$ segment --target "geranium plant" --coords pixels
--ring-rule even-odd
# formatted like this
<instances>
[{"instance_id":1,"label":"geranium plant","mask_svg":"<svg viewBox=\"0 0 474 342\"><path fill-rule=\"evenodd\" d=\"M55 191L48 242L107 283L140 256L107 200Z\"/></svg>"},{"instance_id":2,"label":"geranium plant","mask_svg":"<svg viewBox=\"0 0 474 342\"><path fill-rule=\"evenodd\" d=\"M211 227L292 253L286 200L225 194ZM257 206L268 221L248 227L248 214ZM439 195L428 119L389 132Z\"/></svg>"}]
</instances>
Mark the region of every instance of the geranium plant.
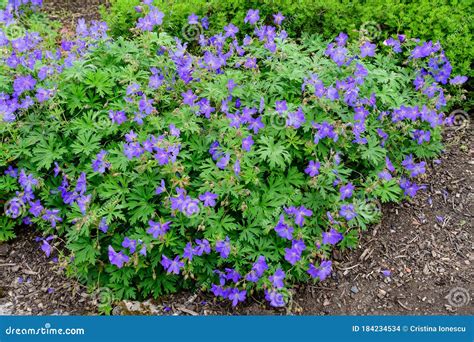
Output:
<instances>
[{"instance_id":1,"label":"geranium plant","mask_svg":"<svg viewBox=\"0 0 474 342\"><path fill-rule=\"evenodd\" d=\"M285 306L285 295L294 282L323 281L331 274L333 248L355 248L360 231L379 219L378 203L413 197L420 190L427 160L441 152L441 127L452 122L442 111L450 97L462 95L452 86L453 95L446 94L445 84L462 84L464 77L451 77L451 68L439 43L421 42L398 35L378 46L368 41L349 42L344 32L329 43L314 35L294 42L280 26L285 16L280 13L269 19L260 18L258 9L249 11L244 23L254 29L254 36L239 36L239 28L229 22L221 33L189 43L168 35L161 28L165 16L148 1L143 4L131 39L108 39L105 24L79 22L75 35L60 41L56 50L48 50L33 31L13 40L3 34L16 15L10 6L1 13L0 45L2 50L0 108L1 129L0 160L0 196L6 203L1 232L16 224L32 225L45 235L37 241L48 256L58 253L70 274L93 286L106 286L114 290L115 298L155 297L184 288L204 288L236 305L254 291L263 294L272 306ZM200 18L190 15L190 25L200 23Z\"/></svg>"}]
</instances>

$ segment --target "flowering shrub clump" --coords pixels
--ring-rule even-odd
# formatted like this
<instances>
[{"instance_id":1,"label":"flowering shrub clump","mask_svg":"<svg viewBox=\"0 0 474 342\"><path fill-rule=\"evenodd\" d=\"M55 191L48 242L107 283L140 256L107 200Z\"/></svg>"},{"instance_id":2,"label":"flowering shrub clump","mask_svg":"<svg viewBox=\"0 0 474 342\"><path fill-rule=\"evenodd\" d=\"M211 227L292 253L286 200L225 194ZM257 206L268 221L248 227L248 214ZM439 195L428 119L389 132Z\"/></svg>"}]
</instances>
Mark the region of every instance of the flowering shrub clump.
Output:
<instances>
[{"instance_id":1,"label":"flowering shrub clump","mask_svg":"<svg viewBox=\"0 0 474 342\"><path fill-rule=\"evenodd\" d=\"M0 100L1 137L0 150L0 198L6 201L3 228L21 223L34 226L45 234L37 244L50 257L61 242L71 254L59 256L70 272L88 284L111 287L117 298L155 297L184 288L200 287L236 305L258 290L275 307L284 306L291 283L324 280L331 275L333 248L355 248L360 231L379 218L378 202L396 201L413 196L421 189L427 160L441 152L440 133L443 125L450 125L452 120L441 112L453 95L447 94L443 85L464 83L464 77L451 77L451 67L439 43L414 41L399 35L378 46L368 41L349 42L344 32L328 43L316 36L297 43L289 38L280 26L285 16L276 13L273 25L264 25L258 9L249 11L244 22L253 28L254 35L239 36L239 28L229 23L219 35L203 36L192 47L162 32L163 14L147 0L141 7L133 39L108 39L104 24L79 22L75 36L61 41L55 50L47 50L33 31L13 41L0 31L2 54ZM9 25L7 17L13 13L8 9L0 14L4 27Z\"/></svg>"}]
</instances>

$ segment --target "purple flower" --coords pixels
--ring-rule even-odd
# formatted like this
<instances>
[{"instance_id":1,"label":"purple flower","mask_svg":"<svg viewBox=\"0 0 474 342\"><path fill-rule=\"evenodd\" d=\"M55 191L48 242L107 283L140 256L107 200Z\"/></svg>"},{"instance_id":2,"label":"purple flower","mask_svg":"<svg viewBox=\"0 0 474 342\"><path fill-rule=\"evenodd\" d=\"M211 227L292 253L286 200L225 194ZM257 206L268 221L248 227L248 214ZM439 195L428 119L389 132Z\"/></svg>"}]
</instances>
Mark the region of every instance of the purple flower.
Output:
<instances>
[{"instance_id":1,"label":"purple flower","mask_svg":"<svg viewBox=\"0 0 474 342\"><path fill-rule=\"evenodd\" d=\"M83 171L78 178L76 185L75 192L79 194L79 195L83 195L87 190L86 174Z\"/></svg>"},{"instance_id":2,"label":"purple flower","mask_svg":"<svg viewBox=\"0 0 474 342\"><path fill-rule=\"evenodd\" d=\"M161 263L167 272L168 273L172 273L178 275L180 272L181 268L185 267L184 266L184 262L180 261L180 260L179 256L177 256L172 260L168 258L164 255L162 255L162 259Z\"/></svg>"},{"instance_id":3,"label":"purple flower","mask_svg":"<svg viewBox=\"0 0 474 342\"><path fill-rule=\"evenodd\" d=\"M248 57L245 62L244 65L245 68L250 69L255 69L257 66L257 59L252 57Z\"/></svg>"},{"instance_id":4,"label":"purple flower","mask_svg":"<svg viewBox=\"0 0 474 342\"><path fill-rule=\"evenodd\" d=\"M231 37L235 37L235 35L239 32L239 28L234 25L235 24L230 23L229 25L225 26L224 25L225 36L226 38Z\"/></svg>"},{"instance_id":5,"label":"purple flower","mask_svg":"<svg viewBox=\"0 0 474 342\"><path fill-rule=\"evenodd\" d=\"M189 217L194 216L192 215L197 214L200 212L199 201L195 199L192 199L188 196L185 200L183 204L183 211L182 209L183 214L184 214Z\"/></svg>"},{"instance_id":6,"label":"purple flower","mask_svg":"<svg viewBox=\"0 0 474 342\"><path fill-rule=\"evenodd\" d=\"M285 272L280 268L278 268L272 276L269 276L270 283L271 281L273 285L273 286L277 288L281 288L284 287L283 279L286 277Z\"/></svg>"},{"instance_id":7,"label":"purple flower","mask_svg":"<svg viewBox=\"0 0 474 342\"><path fill-rule=\"evenodd\" d=\"M263 123L261 117L258 117L254 119L253 118L249 121L248 126L253 132L255 134L257 134L260 129L264 128L265 125Z\"/></svg>"},{"instance_id":8,"label":"purple flower","mask_svg":"<svg viewBox=\"0 0 474 342\"><path fill-rule=\"evenodd\" d=\"M346 184L348 185L342 186L341 185L340 192L340 199L343 200L347 199L352 197L353 191L355 188L353 184L351 183Z\"/></svg>"},{"instance_id":9,"label":"purple flower","mask_svg":"<svg viewBox=\"0 0 474 342\"><path fill-rule=\"evenodd\" d=\"M192 25L197 24L199 24L199 16L198 16L194 13L192 13L192 14L188 16L188 24Z\"/></svg>"},{"instance_id":10,"label":"purple flower","mask_svg":"<svg viewBox=\"0 0 474 342\"><path fill-rule=\"evenodd\" d=\"M269 302L271 306L276 307L281 307L285 306L285 303L283 295L275 290L269 291L265 290L265 299Z\"/></svg>"},{"instance_id":11,"label":"purple flower","mask_svg":"<svg viewBox=\"0 0 474 342\"><path fill-rule=\"evenodd\" d=\"M163 179L160 182L160 186L156 188L155 192L156 194L160 194L166 191L165 182Z\"/></svg>"},{"instance_id":12,"label":"purple flower","mask_svg":"<svg viewBox=\"0 0 474 342\"><path fill-rule=\"evenodd\" d=\"M416 59L423 58L427 57L437 50L434 48L432 42L430 41L428 42L423 42L423 44L419 46L416 46L411 52L411 54L412 58Z\"/></svg>"},{"instance_id":13,"label":"purple flower","mask_svg":"<svg viewBox=\"0 0 474 342\"><path fill-rule=\"evenodd\" d=\"M355 212L354 206L351 204L347 204L349 205L342 205L339 212L339 215L343 217L348 221L349 221L356 217L357 215Z\"/></svg>"},{"instance_id":14,"label":"purple flower","mask_svg":"<svg viewBox=\"0 0 474 342\"><path fill-rule=\"evenodd\" d=\"M317 268L312 264L311 263L307 272L311 275L311 277L315 278L319 277L320 281L322 281L326 279L330 274L332 270L332 262L330 261L322 261L319 267L320 268Z\"/></svg>"},{"instance_id":15,"label":"purple flower","mask_svg":"<svg viewBox=\"0 0 474 342\"><path fill-rule=\"evenodd\" d=\"M104 173L105 173L106 169L110 167L110 163L104 161L105 156L107 155L107 151L103 150L102 150L96 155L96 159L92 161L92 167L95 172Z\"/></svg>"},{"instance_id":16,"label":"purple flower","mask_svg":"<svg viewBox=\"0 0 474 342\"><path fill-rule=\"evenodd\" d=\"M336 132L334 131L334 127L330 124L325 121L320 124L314 123L313 122L313 127L317 129L317 131L314 137L314 144L318 144L320 140L327 137L333 139L334 143L338 140L338 136Z\"/></svg>"},{"instance_id":17,"label":"purple flower","mask_svg":"<svg viewBox=\"0 0 474 342\"><path fill-rule=\"evenodd\" d=\"M203 115L207 118L209 119L212 112L213 113L215 110L215 108L211 106L209 99L203 98L202 99L198 101L199 109L199 113Z\"/></svg>"},{"instance_id":18,"label":"purple flower","mask_svg":"<svg viewBox=\"0 0 474 342\"><path fill-rule=\"evenodd\" d=\"M458 85L462 84L466 82L468 78L465 76L459 76L459 75L454 77L448 82L453 85Z\"/></svg>"},{"instance_id":19,"label":"purple flower","mask_svg":"<svg viewBox=\"0 0 474 342\"><path fill-rule=\"evenodd\" d=\"M375 51L376 45L369 42L365 42L360 48L360 57L363 58L368 56L370 57L374 57L375 55Z\"/></svg>"},{"instance_id":20,"label":"purple flower","mask_svg":"<svg viewBox=\"0 0 474 342\"><path fill-rule=\"evenodd\" d=\"M301 240L293 240L292 243L292 248L301 253L306 249L306 245L305 245L303 240L299 239Z\"/></svg>"},{"instance_id":21,"label":"purple flower","mask_svg":"<svg viewBox=\"0 0 474 342\"><path fill-rule=\"evenodd\" d=\"M232 306L234 307L240 302L246 301L245 300L247 291L245 290L240 291L238 288L234 288L232 289L231 289L229 294L228 295L228 299L232 301Z\"/></svg>"},{"instance_id":22,"label":"purple flower","mask_svg":"<svg viewBox=\"0 0 474 342\"><path fill-rule=\"evenodd\" d=\"M200 256L205 253L205 254L209 254L211 251L211 249L209 241L206 239L201 240L197 239L195 241L197 245L193 251L194 255L199 256Z\"/></svg>"},{"instance_id":23,"label":"purple flower","mask_svg":"<svg viewBox=\"0 0 474 342\"><path fill-rule=\"evenodd\" d=\"M201 19L201 23L202 27L206 30L209 29L209 21L208 17L204 16L206 17L204 17Z\"/></svg>"},{"instance_id":24,"label":"purple flower","mask_svg":"<svg viewBox=\"0 0 474 342\"><path fill-rule=\"evenodd\" d=\"M18 174L18 169L16 168L14 168L10 165L4 172L5 175L8 175L13 178L17 178Z\"/></svg>"},{"instance_id":25,"label":"purple flower","mask_svg":"<svg viewBox=\"0 0 474 342\"><path fill-rule=\"evenodd\" d=\"M62 222L63 220L58 215L60 211L58 210L60 209L54 209L52 210L46 210L46 212L42 217L43 220L48 221L49 221L52 227L55 228L57 223L58 222Z\"/></svg>"},{"instance_id":26,"label":"purple flower","mask_svg":"<svg viewBox=\"0 0 474 342\"><path fill-rule=\"evenodd\" d=\"M259 14L259 10L257 9L258 10L249 9L244 20L244 22L253 25L260 19Z\"/></svg>"},{"instance_id":27,"label":"purple flower","mask_svg":"<svg viewBox=\"0 0 474 342\"><path fill-rule=\"evenodd\" d=\"M135 240L130 239L127 237L125 237L122 243L122 247L127 248L129 249L130 253L132 253L133 254L136 250L137 245L137 241Z\"/></svg>"},{"instance_id":28,"label":"purple flower","mask_svg":"<svg viewBox=\"0 0 474 342\"><path fill-rule=\"evenodd\" d=\"M41 250L45 253L47 257L50 257L51 251L51 245L47 242L53 239L53 236L49 236L48 238L42 240Z\"/></svg>"},{"instance_id":29,"label":"purple flower","mask_svg":"<svg viewBox=\"0 0 474 342\"><path fill-rule=\"evenodd\" d=\"M19 96L23 93L27 91L33 90L36 84L36 80L30 75L26 75L28 76L19 76L14 80L13 84L13 88L15 92L16 95Z\"/></svg>"},{"instance_id":30,"label":"purple flower","mask_svg":"<svg viewBox=\"0 0 474 342\"><path fill-rule=\"evenodd\" d=\"M242 149L245 151L249 152L254 143L253 137L250 135L242 140Z\"/></svg>"},{"instance_id":31,"label":"purple flower","mask_svg":"<svg viewBox=\"0 0 474 342\"><path fill-rule=\"evenodd\" d=\"M230 154L226 153L224 157L220 158L216 165L219 169L225 169L228 164L230 160Z\"/></svg>"},{"instance_id":32,"label":"purple flower","mask_svg":"<svg viewBox=\"0 0 474 342\"><path fill-rule=\"evenodd\" d=\"M113 123L119 125L120 125L128 120L124 111L116 111L110 110L109 113L109 117L112 122Z\"/></svg>"},{"instance_id":33,"label":"purple flower","mask_svg":"<svg viewBox=\"0 0 474 342\"><path fill-rule=\"evenodd\" d=\"M155 222L151 220L147 223L149 224L149 229L148 227L147 233L152 235L155 239L164 235L169 229L169 227L171 223L171 221L165 222L166 223Z\"/></svg>"},{"instance_id":34,"label":"purple flower","mask_svg":"<svg viewBox=\"0 0 474 342\"><path fill-rule=\"evenodd\" d=\"M240 274L235 270L231 268L226 268L225 271L226 271L225 276L225 280L229 280L235 283L237 283L241 278Z\"/></svg>"},{"instance_id":35,"label":"purple flower","mask_svg":"<svg viewBox=\"0 0 474 342\"><path fill-rule=\"evenodd\" d=\"M217 241L216 244L216 251L221 254L219 255L224 259L225 259L229 256L231 249L230 240L228 236L227 236L225 240Z\"/></svg>"},{"instance_id":36,"label":"purple flower","mask_svg":"<svg viewBox=\"0 0 474 342\"><path fill-rule=\"evenodd\" d=\"M411 177L415 177L421 174L425 173L426 169L425 167L427 163L423 161L419 163L414 163L411 155L410 154L402 163L402 164L409 172L410 170L410 175Z\"/></svg>"},{"instance_id":37,"label":"purple flower","mask_svg":"<svg viewBox=\"0 0 474 342\"><path fill-rule=\"evenodd\" d=\"M308 165L306 169L303 171L307 174L312 177L314 177L319 174L320 164L320 162L316 162L312 160L310 160Z\"/></svg>"},{"instance_id":38,"label":"purple flower","mask_svg":"<svg viewBox=\"0 0 474 342\"><path fill-rule=\"evenodd\" d=\"M378 175L379 179L383 180L387 180L387 181L392 179L393 178L389 171L385 170L378 173Z\"/></svg>"},{"instance_id":39,"label":"purple flower","mask_svg":"<svg viewBox=\"0 0 474 342\"><path fill-rule=\"evenodd\" d=\"M240 161L238 158L235 163L233 168L234 174L238 177L240 173L241 170L240 165Z\"/></svg>"},{"instance_id":40,"label":"purple flower","mask_svg":"<svg viewBox=\"0 0 474 342\"><path fill-rule=\"evenodd\" d=\"M338 46L345 46L345 43L346 45L348 39L348 35L346 33L342 32L340 32L338 36L334 39L337 43Z\"/></svg>"},{"instance_id":41,"label":"purple flower","mask_svg":"<svg viewBox=\"0 0 474 342\"><path fill-rule=\"evenodd\" d=\"M420 145L424 142L429 142L431 137L431 133L430 131L418 130L414 130L413 133L413 139L416 140L419 145Z\"/></svg>"},{"instance_id":42,"label":"purple flower","mask_svg":"<svg viewBox=\"0 0 474 342\"><path fill-rule=\"evenodd\" d=\"M194 254L194 250L191 242L188 242L185 247L183 251L183 258L188 258L190 262L191 261L192 261Z\"/></svg>"},{"instance_id":43,"label":"purple flower","mask_svg":"<svg viewBox=\"0 0 474 342\"><path fill-rule=\"evenodd\" d=\"M183 103L189 105L189 106L193 106L195 105L195 101L198 97L195 95L191 89L188 89L187 92L181 94L183 97Z\"/></svg>"},{"instance_id":44,"label":"purple flower","mask_svg":"<svg viewBox=\"0 0 474 342\"><path fill-rule=\"evenodd\" d=\"M302 227L304 223L304 217L308 217L312 216L313 212L303 206L298 207L300 208L295 207L291 206L293 207L285 208L285 211L287 214L295 217L295 224L300 225L298 226Z\"/></svg>"},{"instance_id":45,"label":"purple flower","mask_svg":"<svg viewBox=\"0 0 474 342\"><path fill-rule=\"evenodd\" d=\"M38 184L38 180L35 179L32 174L26 175L25 171L22 169L20 172L19 176L18 181L21 186L25 191L29 191L32 190L33 186L37 185Z\"/></svg>"},{"instance_id":46,"label":"purple flower","mask_svg":"<svg viewBox=\"0 0 474 342\"><path fill-rule=\"evenodd\" d=\"M391 172L394 172L395 170L395 169L388 156L386 156L385 161L386 161L386 165L387 169Z\"/></svg>"},{"instance_id":47,"label":"purple flower","mask_svg":"<svg viewBox=\"0 0 474 342\"><path fill-rule=\"evenodd\" d=\"M5 212L6 216L10 217L14 219L17 218L22 215L24 204L24 202L19 198L14 198L7 202L5 209L6 208Z\"/></svg>"},{"instance_id":48,"label":"purple flower","mask_svg":"<svg viewBox=\"0 0 474 342\"><path fill-rule=\"evenodd\" d=\"M177 137L181 136L180 135L180 131L174 124L170 124L169 126L170 132L171 135Z\"/></svg>"},{"instance_id":49,"label":"purple flower","mask_svg":"<svg viewBox=\"0 0 474 342\"><path fill-rule=\"evenodd\" d=\"M205 207L213 207L216 205L216 201L215 201L218 197L218 195L210 192L206 192L205 194L201 195L199 195L199 200L201 200L204 204Z\"/></svg>"},{"instance_id":50,"label":"purple flower","mask_svg":"<svg viewBox=\"0 0 474 342\"><path fill-rule=\"evenodd\" d=\"M40 200L36 200L35 202L30 202L30 207L29 211L34 217L38 217L40 215L44 208L43 207L41 204Z\"/></svg>"},{"instance_id":51,"label":"purple flower","mask_svg":"<svg viewBox=\"0 0 474 342\"><path fill-rule=\"evenodd\" d=\"M300 128L302 124L306 121L303 111L301 107L300 106L296 112L289 112L287 116L286 125L288 127L292 127L296 129Z\"/></svg>"},{"instance_id":52,"label":"purple flower","mask_svg":"<svg viewBox=\"0 0 474 342\"><path fill-rule=\"evenodd\" d=\"M290 264L294 265L295 263L301 259L301 252L300 252L294 248L285 248L285 260L287 260Z\"/></svg>"},{"instance_id":53,"label":"purple flower","mask_svg":"<svg viewBox=\"0 0 474 342\"><path fill-rule=\"evenodd\" d=\"M109 226L108 227L107 222L105 216L104 218L102 218L100 222L98 227L103 233L107 233Z\"/></svg>"},{"instance_id":54,"label":"purple flower","mask_svg":"<svg viewBox=\"0 0 474 342\"><path fill-rule=\"evenodd\" d=\"M322 243L324 244L328 244L335 245L343 239L343 235L337 231L333 228L331 228L329 232L323 232L322 235Z\"/></svg>"},{"instance_id":55,"label":"purple flower","mask_svg":"<svg viewBox=\"0 0 474 342\"><path fill-rule=\"evenodd\" d=\"M389 270L382 270L381 273L386 277L390 277L391 273L391 271Z\"/></svg>"},{"instance_id":56,"label":"purple flower","mask_svg":"<svg viewBox=\"0 0 474 342\"><path fill-rule=\"evenodd\" d=\"M268 269L268 266L265 260L265 256L259 256L256 262L253 264L252 269L246 277L246 280L253 282L258 282L259 278L263 276L264 272Z\"/></svg>"},{"instance_id":57,"label":"purple flower","mask_svg":"<svg viewBox=\"0 0 474 342\"><path fill-rule=\"evenodd\" d=\"M411 183L408 179L404 178L402 178L399 183L400 184L400 188L404 190L404 193L406 196L415 197L418 191L424 187L420 186L422 187L419 186L415 183Z\"/></svg>"},{"instance_id":58,"label":"purple flower","mask_svg":"<svg viewBox=\"0 0 474 342\"><path fill-rule=\"evenodd\" d=\"M232 93L233 90L237 85L233 79L229 79L227 83L227 88L230 93Z\"/></svg>"},{"instance_id":59,"label":"purple flower","mask_svg":"<svg viewBox=\"0 0 474 342\"><path fill-rule=\"evenodd\" d=\"M118 268L122 268L124 263L125 263L129 262L130 258L121 251L117 253L113 248L113 247L109 245L108 250L108 252L109 260L112 265L116 265Z\"/></svg>"},{"instance_id":60,"label":"purple flower","mask_svg":"<svg viewBox=\"0 0 474 342\"><path fill-rule=\"evenodd\" d=\"M281 100L283 101L276 101L275 106L275 110L280 114L284 112L288 109L287 104L285 100Z\"/></svg>"},{"instance_id":61,"label":"purple flower","mask_svg":"<svg viewBox=\"0 0 474 342\"><path fill-rule=\"evenodd\" d=\"M273 15L274 21L275 24L277 25L281 25L282 22L285 18L281 12L278 13Z\"/></svg>"},{"instance_id":62,"label":"purple flower","mask_svg":"<svg viewBox=\"0 0 474 342\"><path fill-rule=\"evenodd\" d=\"M279 221L275 227L274 229L280 237L290 240L292 240L293 236L292 236L294 229L293 227L289 226L284 223L284 216L282 215L280 215Z\"/></svg>"}]
</instances>

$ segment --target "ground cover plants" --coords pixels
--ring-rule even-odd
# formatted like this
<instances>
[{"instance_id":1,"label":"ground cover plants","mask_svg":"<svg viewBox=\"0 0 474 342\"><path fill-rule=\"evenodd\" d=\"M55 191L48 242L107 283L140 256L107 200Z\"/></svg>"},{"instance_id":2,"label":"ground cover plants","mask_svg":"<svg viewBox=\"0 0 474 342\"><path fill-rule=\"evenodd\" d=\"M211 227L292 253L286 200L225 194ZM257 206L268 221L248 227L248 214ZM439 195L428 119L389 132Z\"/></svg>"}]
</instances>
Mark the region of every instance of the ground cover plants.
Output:
<instances>
[{"instance_id":1,"label":"ground cover plants","mask_svg":"<svg viewBox=\"0 0 474 342\"><path fill-rule=\"evenodd\" d=\"M453 118L444 113L451 103L462 98L465 76L455 75L440 43L395 34L378 45L363 37L354 41L342 32L329 41L319 36L306 36L299 40L290 39L282 26L286 18L284 12L261 18L258 8L247 11L242 28L228 22L218 34L205 35L206 18L190 13L187 23L205 28L198 41L185 42L165 32L165 14L148 0L135 9L138 18L129 37L109 37L106 23L79 21L74 34L40 36L29 22L18 19L36 9L41 2L10 3L0 14L1 81L0 88L0 198L5 204L5 213L0 219L0 238L12 238L15 225L31 225L38 231L37 246L91 288L106 287L112 290L115 299L156 297L183 289L203 288L236 306L253 294L264 296L272 307L284 306L295 282L324 281L332 272L332 249L355 248L360 233L380 218L379 203L400 201L422 190L426 162L442 152L441 129L453 125Z\"/></svg>"}]
</instances>

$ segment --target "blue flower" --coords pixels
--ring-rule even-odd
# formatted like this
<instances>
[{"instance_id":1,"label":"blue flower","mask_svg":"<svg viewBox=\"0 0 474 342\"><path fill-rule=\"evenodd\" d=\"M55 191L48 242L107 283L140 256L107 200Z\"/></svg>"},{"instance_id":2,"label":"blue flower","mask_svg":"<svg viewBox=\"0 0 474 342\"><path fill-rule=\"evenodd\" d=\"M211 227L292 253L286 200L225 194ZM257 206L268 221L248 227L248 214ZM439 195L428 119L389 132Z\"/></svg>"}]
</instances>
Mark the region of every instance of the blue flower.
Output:
<instances>
[{"instance_id":1,"label":"blue flower","mask_svg":"<svg viewBox=\"0 0 474 342\"><path fill-rule=\"evenodd\" d=\"M353 191L355 188L353 184L352 183L348 183L347 185L341 187L340 190L340 199L343 200L352 197Z\"/></svg>"},{"instance_id":2,"label":"blue flower","mask_svg":"<svg viewBox=\"0 0 474 342\"><path fill-rule=\"evenodd\" d=\"M278 268L272 276L269 276L270 283L271 281L273 285L273 286L277 288L281 288L284 287L283 279L286 277L285 272L280 268Z\"/></svg>"},{"instance_id":3,"label":"blue flower","mask_svg":"<svg viewBox=\"0 0 474 342\"><path fill-rule=\"evenodd\" d=\"M201 195L198 197L203 203L205 207L213 207L216 205L216 201L215 201L218 197L218 195L210 192L206 192L205 194Z\"/></svg>"},{"instance_id":4,"label":"blue flower","mask_svg":"<svg viewBox=\"0 0 474 342\"><path fill-rule=\"evenodd\" d=\"M155 239L164 235L169 229L169 227L171 223L171 221L165 222L166 223L155 222L151 220L147 223L149 223L149 228L147 231L147 233L152 235Z\"/></svg>"},{"instance_id":5,"label":"blue flower","mask_svg":"<svg viewBox=\"0 0 474 342\"><path fill-rule=\"evenodd\" d=\"M294 228L285 224L284 221L284 216L282 215L280 215L279 221L275 227L274 228L278 235L283 238L290 240L293 238L293 234Z\"/></svg>"},{"instance_id":6,"label":"blue flower","mask_svg":"<svg viewBox=\"0 0 474 342\"><path fill-rule=\"evenodd\" d=\"M259 10L249 9L244 20L245 23L250 23L248 24L254 25L260 18L259 14Z\"/></svg>"},{"instance_id":7,"label":"blue flower","mask_svg":"<svg viewBox=\"0 0 474 342\"><path fill-rule=\"evenodd\" d=\"M357 215L355 212L354 206L351 204L347 204L349 205L342 205L340 209L339 214L343 217L348 221L349 221L356 217Z\"/></svg>"},{"instance_id":8,"label":"blue flower","mask_svg":"<svg viewBox=\"0 0 474 342\"><path fill-rule=\"evenodd\" d=\"M118 268L122 268L124 263L125 263L129 262L130 258L121 251L117 253L113 248L113 247L109 245L108 250L108 252L109 260L112 265L116 265Z\"/></svg>"},{"instance_id":9,"label":"blue flower","mask_svg":"<svg viewBox=\"0 0 474 342\"><path fill-rule=\"evenodd\" d=\"M309 268L307 272L314 278L318 278L319 276L320 281L322 281L326 279L330 274L332 270L332 262L330 261L322 261L319 267L320 268L317 268L312 264L309 265Z\"/></svg>"},{"instance_id":10,"label":"blue flower","mask_svg":"<svg viewBox=\"0 0 474 342\"><path fill-rule=\"evenodd\" d=\"M221 254L219 255L224 259L225 259L229 256L231 249L230 240L228 236L227 236L225 240L222 241L222 240L216 242L216 251Z\"/></svg>"},{"instance_id":11,"label":"blue flower","mask_svg":"<svg viewBox=\"0 0 474 342\"><path fill-rule=\"evenodd\" d=\"M334 245L341 241L343 239L343 235L337 231L333 228L331 228L329 232L323 232L322 235L322 243L325 244L329 244Z\"/></svg>"}]
</instances>

